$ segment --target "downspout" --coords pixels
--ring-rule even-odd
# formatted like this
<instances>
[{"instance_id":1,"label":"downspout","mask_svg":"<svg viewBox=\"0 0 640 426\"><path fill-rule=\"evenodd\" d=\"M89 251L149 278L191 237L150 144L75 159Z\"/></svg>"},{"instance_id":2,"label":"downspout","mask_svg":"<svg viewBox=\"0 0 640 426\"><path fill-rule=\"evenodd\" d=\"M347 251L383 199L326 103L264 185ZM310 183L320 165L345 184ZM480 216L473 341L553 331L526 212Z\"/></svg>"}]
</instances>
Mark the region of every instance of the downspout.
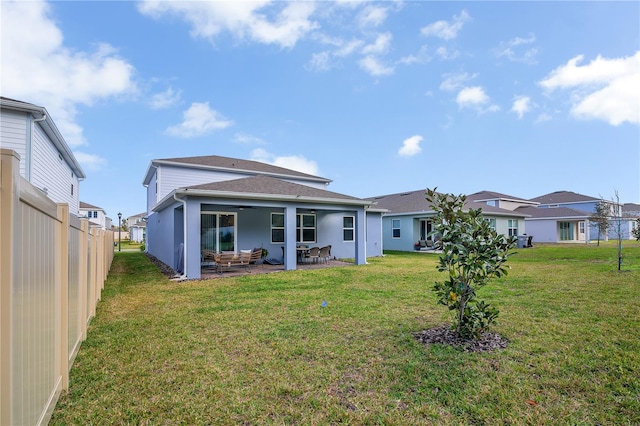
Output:
<instances>
[{"instance_id":1,"label":"downspout","mask_svg":"<svg viewBox=\"0 0 640 426\"><path fill-rule=\"evenodd\" d=\"M177 193L174 192L173 198L178 202L183 205L183 236L184 234L183 241L183 270L182 274L180 278L183 279L187 279L187 275L186 273L187 267L188 251L187 246L188 248L187 240L188 236L187 231L187 204L185 200L178 198Z\"/></svg>"},{"instance_id":2,"label":"downspout","mask_svg":"<svg viewBox=\"0 0 640 426\"><path fill-rule=\"evenodd\" d=\"M29 129L29 142L26 148L27 149L25 163L25 176L28 181L31 182L31 173L32 153L33 137L36 123L42 122L47 119L47 114L42 111L42 117L37 118L32 114L30 115L34 118L31 121L31 125Z\"/></svg>"}]
</instances>

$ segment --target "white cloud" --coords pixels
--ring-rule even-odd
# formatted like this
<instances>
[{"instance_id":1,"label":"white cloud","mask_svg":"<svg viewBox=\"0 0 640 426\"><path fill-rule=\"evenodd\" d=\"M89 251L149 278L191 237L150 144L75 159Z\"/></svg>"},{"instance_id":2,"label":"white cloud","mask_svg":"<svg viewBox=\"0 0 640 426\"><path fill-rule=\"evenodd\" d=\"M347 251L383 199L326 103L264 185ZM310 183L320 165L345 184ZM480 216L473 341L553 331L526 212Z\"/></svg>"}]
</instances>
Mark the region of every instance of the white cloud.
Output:
<instances>
[{"instance_id":1,"label":"white cloud","mask_svg":"<svg viewBox=\"0 0 640 426\"><path fill-rule=\"evenodd\" d=\"M531 101L530 97L524 96L519 96L515 98L511 111L516 113L521 120L524 114L530 111L531 105Z\"/></svg>"},{"instance_id":2,"label":"white cloud","mask_svg":"<svg viewBox=\"0 0 640 426\"><path fill-rule=\"evenodd\" d=\"M535 35L531 33L527 38L516 37L506 42L501 42L498 48L494 49L495 53L497 57L505 57L509 60L515 62L522 62L531 65L537 63L537 59L538 49L534 47L522 50L519 46L526 46L535 43L536 39Z\"/></svg>"},{"instance_id":3,"label":"white cloud","mask_svg":"<svg viewBox=\"0 0 640 426\"><path fill-rule=\"evenodd\" d=\"M480 113L489 112L497 112L500 108L494 104L490 104L490 99L481 86L474 86L472 87L466 87L459 91L457 95L456 100L460 108L469 108L474 109Z\"/></svg>"},{"instance_id":4,"label":"white cloud","mask_svg":"<svg viewBox=\"0 0 640 426\"><path fill-rule=\"evenodd\" d=\"M467 73L460 73L456 74L447 74L443 75L444 79L440 86L440 90L451 91L455 91L463 87L465 83L476 78L477 74L471 75Z\"/></svg>"},{"instance_id":5,"label":"white cloud","mask_svg":"<svg viewBox=\"0 0 640 426\"><path fill-rule=\"evenodd\" d=\"M241 133L237 133L234 137L234 142L237 143L244 145L261 145L267 143L263 140L255 136L248 134Z\"/></svg>"},{"instance_id":6,"label":"white cloud","mask_svg":"<svg viewBox=\"0 0 640 426\"><path fill-rule=\"evenodd\" d=\"M403 64L408 65L416 63L427 63L432 59L428 53L428 47L424 44L420 49L416 55L409 55L401 58L398 62Z\"/></svg>"},{"instance_id":7,"label":"white cloud","mask_svg":"<svg viewBox=\"0 0 640 426\"><path fill-rule=\"evenodd\" d=\"M263 149L259 148L251 151L251 159L254 160L277 166L282 167L317 176L319 173L319 169L317 163L300 155L280 156L270 153Z\"/></svg>"},{"instance_id":8,"label":"white cloud","mask_svg":"<svg viewBox=\"0 0 640 426\"><path fill-rule=\"evenodd\" d=\"M446 40L457 38L458 33L462 28L465 23L471 20L470 15L464 9L458 17L454 15L451 22L443 20L437 21L422 28L420 33L425 36L434 36Z\"/></svg>"},{"instance_id":9,"label":"white cloud","mask_svg":"<svg viewBox=\"0 0 640 426\"><path fill-rule=\"evenodd\" d=\"M175 91L171 86L164 91L153 95L150 101L150 107L155 110L167 108L179 102L181 97L182 92L179 90Z\"/></svg>"},{"instance_id":10,"label":"white cloud","mask_svg":"<svg viewBox=\"0 0 640 426\"><path fill-rule=\"evenodd\" d=\"M327 51L322 51L324 52L320 52L312 54L311 58L307 64L305 69L316 71L327 71L332 67L331 52Z\"/></svg>"},{"instance_id":11,"label":"white cloud","mask_svg":"<svg viewBox=\"0 0 640 426\"><path fill-rule=\"evenodd\" d=\"M404 140L401 148L399 149L398 154L402 156L413 156L421 152L420 144L423 139L423 137L419 135L414 135Z\"/></svg>"},{"instance_id":12,"label":"white cloud","mask_svg":"<svg viewBox=\"0 0 640 426\"><path fill-rule=\"evenodd\" d=\"M311 2L294 2L286 3L261 0L251 1L209 1L183 2L153 1L149 0L138 3L138 8L141 13L157 19L165 15L178 15L192 26L191 33L193 37L199 37L214 42L217 37L224 33L229 33L238 40L248 39L258 43L279 45L284 48L291 48L302 38L314 29L318 28L318 24L309 19L315 10L315 4Z\"/></svg>"},{"instance_id":13,"label":"white cloud","mask_svg":"<svg viewBox=\"0 0 640 426\"><path fill-rule=\"evenodd\" d=\"M436 49L436 54L443 60L451 60L456 58L460 55L459 51L455 50L450 50L444 46L440 46L440 47Z\"/></svg>"},{"instance_id":14,"label":"white cloud","mask_svg":"<svg viewBox=\"0 0 640 426\"><path fill-rule=\"evenodd\" d=\"M543 80L539 84L544 88L550 91L558 89L568 89L572 91L572 105L571 114L578 118L603 120L615 126L619 125L625 122L634 123L640 123L640 50L632 56L614 59L607 59L599 56L586 65L579 65L584 59L583 55L576 56L563 65L555 69Z\"/></svg>"},{"instance_id":15,"label":"white cloud","mask_svg":"<svg viewBox=\"0 0 640 426\"><path fill-rule=\"evenodd\" d=\"M97 155L88 153L75 151L74 156L78 162L79 162L83 169L87 170L96 171L102 169L107 163L106 159Z\"/></svg>"},{"instance_id":16,"label":"white cloud","mask_svg":"<svg viewBox=\"0 0 640 426\"><path fill-rule=\"evenodd\" d=\"M363 55L382 54L387 53L392 39L392 34L388 32L384 33L378 35L374 43L365 46L362 50Z\"/></svg>"},{"instance_id":17,"label":"white cloud","mask_svg":"<svg viewBox=\"0 0 640 426\"><path fill-rule=\"evenodd\" d=\"M3 1L0 25L2 29L2 47L0 51L0 61L2 68L0 84L2 95L44 106L49 111L66 141L71 146L78 146L86 143L82 127L77 124L76 119L78 105L91 105L95 102L102 99L136 93L137 89L134 80L134 67L118 56L114 48L106 44L98 44L93 52L82 52L65 47L63 34L50 17L50 8L47 3L40 1L18 2Z\"/></svg>"},{"instance_id":18,"label":"white cloud","mask_svg":"<svg viewBox=\"0 0 640 426\"><path fill-rule=\"evenodd\" d=\"M548 121L549 121L553 118L548 114L546 113L542 113L537 117L535 121L536 123L540 123Z\"/></svg>"},{"instance_id":19,"label":"white cloud","mask_svg":"<svg viewBox=\"0 0 640 426\"><path fill-rule=\"evenodd\" d=\"M385 65L381 63L379 59L373 56L367 56L358 61L361 68L373 76L379 76L390 75L394 73L394 68Z\"/></svg>"},{"instance_id":20,"label":"white cloud","mask_svg":"<svg viewBox=\"0 0 640 426\"><path fill-rule=\"evenodd\" d=\"M383 7L371 5L364 8L359 14L357 18L358 25L361 27L378 26L383 24L387 17L388 13L387 8Z\"/></svg>"},{"instance_id":21,"label":"white cloud","mask_svg":"<svg viewBox=\"0 0 640 426\"><path fill-rule=\"evenodd\" d=\"M166 128L166 133L172 136L187 138L197 137L218 129L223 129L233 125L232 121L226 119L216 111L210 108L208 103L193 103L187 110L183 112L183 120L180 124Z\"/></svg>"}]
</instances>

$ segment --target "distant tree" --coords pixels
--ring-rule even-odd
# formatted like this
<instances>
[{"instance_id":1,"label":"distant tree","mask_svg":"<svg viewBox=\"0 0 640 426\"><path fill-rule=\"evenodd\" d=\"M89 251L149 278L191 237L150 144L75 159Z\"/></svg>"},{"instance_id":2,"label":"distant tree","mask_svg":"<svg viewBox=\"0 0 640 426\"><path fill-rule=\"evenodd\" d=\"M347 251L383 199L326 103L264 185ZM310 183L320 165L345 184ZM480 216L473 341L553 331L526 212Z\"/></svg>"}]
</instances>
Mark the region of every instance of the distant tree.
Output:
<instances>
[{"instance_id":1,"label":"distant tree","mask_svg":"<svg viewBox=\"0 0 640 426\"><path fill-rule=\"evenodd\" d=\"M606 236L609 229L610 224L609 220L611 211L610 203L604 200L600 200L596 205L595 212L590 216L590 221L596 224L596 227L598 231L597 242L597 246L599 246L600 238L601 234Z\"/></svg>"},{"instance_id":2,"label":"distant tree","mask_svg":"<svg viewBox=\"0 0 640 426\"><path fill-rule=\"evenodd\" d=\"M128 230L128 226L127 221L126 219L122 219L121 224L121 230L125 232Z\"/></svg>"},{"instance_id":3,"label":"distant tree","mask_svg":"<svg viewBox=\"0 0 640 426\"><path fill-rule=\"evenodd\" d=\"M621 209L620 211L620 206L619 194L616 189L609 205L610 221L610 226L613 225L613 234L615 235L617 242L617 259L618 257L617 268L619 272L621 270L622 262L622 240L626 237L626 233L623 229L622 224L623 219Z\"/></svg>"},{"instance_id":4,"label":"distant tree","mask_svg":"<svg viewBox=\"0 0 640 426\"><path fill-rule=\"evenodd\" d=\"M496 232L482 216L482 209L470 209L464 212L463 207L466 197L462 195L444 194L437 193L434 189L427 189L426 198L431 204L436 213L434 231L441 236L442 252L437 269L448 274L446 281L436 282L433 288L438 297L438 303L445 305L451 311L455 312L454 326L458 335L464 338L479 339L498 316L499 310L476 298L476 291L495 277L500 277L507 274L506 262L509 250L516 244L516 237L507 237Z\"/></svg>"}]
</instances>

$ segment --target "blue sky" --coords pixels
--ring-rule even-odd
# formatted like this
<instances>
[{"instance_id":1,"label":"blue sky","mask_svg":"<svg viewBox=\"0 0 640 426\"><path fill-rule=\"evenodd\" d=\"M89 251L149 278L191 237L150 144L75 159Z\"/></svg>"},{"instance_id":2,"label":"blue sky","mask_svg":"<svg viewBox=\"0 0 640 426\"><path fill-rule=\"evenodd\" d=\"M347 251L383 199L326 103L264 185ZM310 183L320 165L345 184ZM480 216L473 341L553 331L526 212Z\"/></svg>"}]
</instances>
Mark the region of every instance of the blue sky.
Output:
<instances>
[{"instance_id":1,"label":"blue sky","mask_svg":"<svg viewBox=\"0 0 640 426\"><path fill-rule=\"evenodd\" d=\"M329 190L364 197L435 187L444 192L469 193L487 189L528 199L561 189L610 199L617 189L622 202L640 203L640 2L438 2L396 1L212 2L3 2L1 6L1 95L45 106L88 175L80 188L81 200L104 208L113 219L119 210L126 216L145 211L144 173L151 159L201 155L220 155L268 162L333 179Z\"/></svg>"}]
</instances>

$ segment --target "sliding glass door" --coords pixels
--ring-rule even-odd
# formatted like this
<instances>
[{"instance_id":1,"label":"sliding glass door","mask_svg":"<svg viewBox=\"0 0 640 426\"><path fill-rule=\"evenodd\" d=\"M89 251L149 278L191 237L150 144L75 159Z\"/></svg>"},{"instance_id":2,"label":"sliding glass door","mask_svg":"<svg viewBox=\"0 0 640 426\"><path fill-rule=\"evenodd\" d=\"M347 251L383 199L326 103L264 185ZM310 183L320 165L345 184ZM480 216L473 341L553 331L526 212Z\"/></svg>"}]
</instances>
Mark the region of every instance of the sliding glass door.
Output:
<instances>
[{"instance_id":1,"label":"sliding glass door","mask_svg":"<svg viewBox=\"0 0 640 426\"><path fill-rule=\"evenodd\" d=\"M236 227L236 213L230 213L206 212L201 212L201 250L211 250L216 252L227 251L231 251L235 252L237 232Z\"/></svg>"}]
</instances>

